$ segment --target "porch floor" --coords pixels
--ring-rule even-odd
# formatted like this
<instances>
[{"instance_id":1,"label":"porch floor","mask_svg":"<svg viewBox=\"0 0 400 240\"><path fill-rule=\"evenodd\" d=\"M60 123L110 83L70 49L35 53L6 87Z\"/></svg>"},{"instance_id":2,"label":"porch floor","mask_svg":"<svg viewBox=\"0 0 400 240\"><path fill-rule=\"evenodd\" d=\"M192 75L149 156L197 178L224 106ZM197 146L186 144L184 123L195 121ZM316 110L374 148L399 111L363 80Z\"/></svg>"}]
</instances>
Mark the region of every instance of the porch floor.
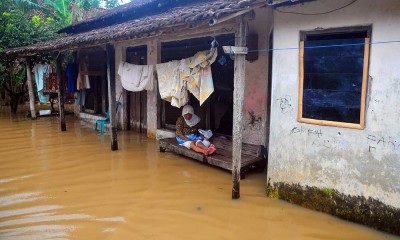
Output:
<instances>
[{"instance_id":1,"label":"porch floor","mask_svg":"<svg viewBox=\"0 0 400 240\"><path fill-rule=\"evenodd\" d=\"M209 156L205 156L192 150L179 145L178 144L175 138L168 138L164 139L159 139L160 152L170 151L204 163L224 169L230 171L232 170L232 141L227 139L223 139L215 138L210 141L216 146L217 150L213 154ZM241 171L242 179L246 173L253 169L263 169L265 166L265 160L261 155L261 151L260 146L242 143Z\"/></svg>"}]
</instances>

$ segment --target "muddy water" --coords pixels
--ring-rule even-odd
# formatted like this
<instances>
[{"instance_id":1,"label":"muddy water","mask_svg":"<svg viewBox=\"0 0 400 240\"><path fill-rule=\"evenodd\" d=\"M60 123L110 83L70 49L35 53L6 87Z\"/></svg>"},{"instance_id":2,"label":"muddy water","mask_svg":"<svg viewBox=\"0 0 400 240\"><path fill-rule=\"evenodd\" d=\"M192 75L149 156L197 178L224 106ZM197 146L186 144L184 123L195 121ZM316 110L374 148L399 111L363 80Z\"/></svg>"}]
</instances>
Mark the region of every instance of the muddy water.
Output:
<instances>
[{"instance_id":1,"label":"muddy water","mask_svg":"<svg viewBox=\"0 0 400 240\"><path fill-rule=\"evenodd\" d=\"M251 174L241 183L242 197L239 201L231 201L231 178L230 174L169 153L158 153L156 144L139 135L127 132L119 134L121 151L110 152L109 136L102 137L69 116L67 118L67 132L60 133L57 118L43 118L36 121L31 121L22 117L12 119L3 112L0 118L0 240L37 239L117 239L308 239L400 239L358 225L339 220L333 217L291 205L285 202L267 198L265 194L265 174Z\"/></svg>"}]
</instances>

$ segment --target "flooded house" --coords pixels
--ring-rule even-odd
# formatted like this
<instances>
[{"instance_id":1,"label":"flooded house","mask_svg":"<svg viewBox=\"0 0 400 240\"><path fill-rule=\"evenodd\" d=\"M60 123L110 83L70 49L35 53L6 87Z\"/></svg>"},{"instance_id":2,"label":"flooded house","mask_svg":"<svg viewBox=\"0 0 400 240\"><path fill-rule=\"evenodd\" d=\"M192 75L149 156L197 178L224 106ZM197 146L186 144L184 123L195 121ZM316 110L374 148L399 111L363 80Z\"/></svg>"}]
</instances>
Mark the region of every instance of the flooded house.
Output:
<instances>
[{"instance_id":1,"label":"flooded house","mask_svg":"<svg viewBox=\"0 0 400 240\"><path fill-rule=\"evenodd\" d=\"M399 130L394 122L399 113L395 105L399 100L397 91L400 72L395 67L400 57L399 34L394 30L400 23L400 4L395 0L385 0L378 3L372 0L344 1L229 0L199 1L142 0L126 4L60 30L67 35L60 39L4 51L11 56L29 56L44 52L60 52L58 59L59 69L63 51L74 50L81 74L89 84L75 93L75 115L93 125L108 113L112 150L118 150L117 130L139 132L160 141L160 151L169 150L224 169L232 171L232 198L240 198L240 175L268 159L267 168L267 195L393 233L399 234L400 204L399 153L400 149ZM150 66L193 57L199 52L215 49L218 54L211 67L214 86L212 94L201 101L189 93L188 100L202 120L202 128L212 130L221 149L220 157L207 157L187 151L167 139L175 138L175 123L182 110L160 97L160 76L150 77L149 87L131 91L124 85L118 70L123 63L138 66ZM63 112L63 93L59 92L60 128L66 130Z\"/></svg>"},{"instance_id":2,"label":"flooded house","mask_svg":"<svg viewBox=\"0 0 400 240\"><path fill-rule=\"evenodd\" d=\"M400 32L393 29L400 28L400 3L394 0L376 1L369 0L353 1L330 1L324 0L288 6L284 2L275 4L273 40L275 50L273 54L271 112L268 166L269 195L278 197L300 205L326 212L347 219L399 234L400 230L400 178L398 173L400 169L400 129L396 123L400 113L396 105L400 103L399 92L400 73L396 63L400 62Z\"/></svg>"}]
</instances>

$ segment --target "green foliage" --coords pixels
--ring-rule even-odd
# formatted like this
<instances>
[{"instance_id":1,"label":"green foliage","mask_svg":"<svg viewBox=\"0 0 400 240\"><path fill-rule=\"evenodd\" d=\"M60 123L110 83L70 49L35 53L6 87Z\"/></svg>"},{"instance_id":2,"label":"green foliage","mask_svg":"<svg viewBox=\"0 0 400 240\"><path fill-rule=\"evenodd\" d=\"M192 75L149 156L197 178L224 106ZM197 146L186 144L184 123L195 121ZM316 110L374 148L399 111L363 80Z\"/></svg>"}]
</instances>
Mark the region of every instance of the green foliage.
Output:
<instances>
[{"instance_id":1,"label":"green foliage","mask_svg":"<svg viewBox=\"0 0 400 240\"><path fill-rule=\"evenodd\" d=\"M29 5L27 1L2 0L0 4L0 50L10 48L28 45L58 37L58 34L55 33L62 25L50 17L46 17L46 13L39 10L36 3ZM0 57L0 92L7 91L11 99L12 111L16 111L16 109L19 98L25 94L26 90L25 81L26 83L26 68L13 58L7 57L8 58ZM28 12L27 6L33 6L33 10Z\"/></svg>"},{"instance_id":2,"label":"green foliage","mask_svg":"<svg viewBox=\"0 0 400 240\"><path fill-rule=\"evenodd\" d=\"M31 44L38 42L43 41L54 38L58 35L54 32L59 28L59 24L50 19L42 19L39 15L35 15L30 18L26 18L25 14L18 10L11 10L11 11L3 15L2 19L0 19L0 32L2 33L0 37L0 48L9 48Z\"/></svg>"},{"instance_id":3,"label":"green foliage","mask_svg":"<svg viewBox=\"0 0 400 240\"><path fill-rule=\"evenodd\" d=\"M29 45L45 41L59 37L56 31L70 24L74 21L82 20L86 17L90 16L93 8L111 8L118 5L118 0L0 0L0 51L4 49ZM18 98L25 92L26 73L19 63L13 59L0 57L0 92L7 90L11 98L18 102Z\"/></svg>"}]
</instances>

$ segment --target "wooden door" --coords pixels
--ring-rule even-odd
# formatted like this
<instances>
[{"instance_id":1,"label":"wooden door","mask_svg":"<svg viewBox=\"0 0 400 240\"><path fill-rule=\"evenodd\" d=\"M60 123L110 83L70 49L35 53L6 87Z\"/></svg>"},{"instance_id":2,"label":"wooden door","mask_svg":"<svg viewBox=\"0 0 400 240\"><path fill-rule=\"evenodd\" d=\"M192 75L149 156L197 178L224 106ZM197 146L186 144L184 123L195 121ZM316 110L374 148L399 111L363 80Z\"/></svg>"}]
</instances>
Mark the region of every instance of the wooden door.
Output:
<instances>
[{"instance_id":1,"label":"wooden door","mask_svg":"<svg viewBox=\"0 0 400 240\"><path fill-rule=\"evenodd\" d=\"M147 93L146 91L142 91L140 92L130 92L128 93L129 97L130 108L129 115L129 119L130 129L136 132L145 133L147 132Z\"/></svg>"},{"instance_id":2,"label":"wooden door","mask_svg":"<svg viewBox=\"0 0 400 240\"><path fill-rule=\"evenodd\" d=\"M128 128L136 132L145 133L147 132L147 91L142 91L140 92L128 92L128 115L129 119L128 120L129 124ZM145 45L141 47L137 47L127 48L126 57L126 61L133 64L139 65L143 65L147 64L147 49Z\"/></svg>"}]
</instances>

